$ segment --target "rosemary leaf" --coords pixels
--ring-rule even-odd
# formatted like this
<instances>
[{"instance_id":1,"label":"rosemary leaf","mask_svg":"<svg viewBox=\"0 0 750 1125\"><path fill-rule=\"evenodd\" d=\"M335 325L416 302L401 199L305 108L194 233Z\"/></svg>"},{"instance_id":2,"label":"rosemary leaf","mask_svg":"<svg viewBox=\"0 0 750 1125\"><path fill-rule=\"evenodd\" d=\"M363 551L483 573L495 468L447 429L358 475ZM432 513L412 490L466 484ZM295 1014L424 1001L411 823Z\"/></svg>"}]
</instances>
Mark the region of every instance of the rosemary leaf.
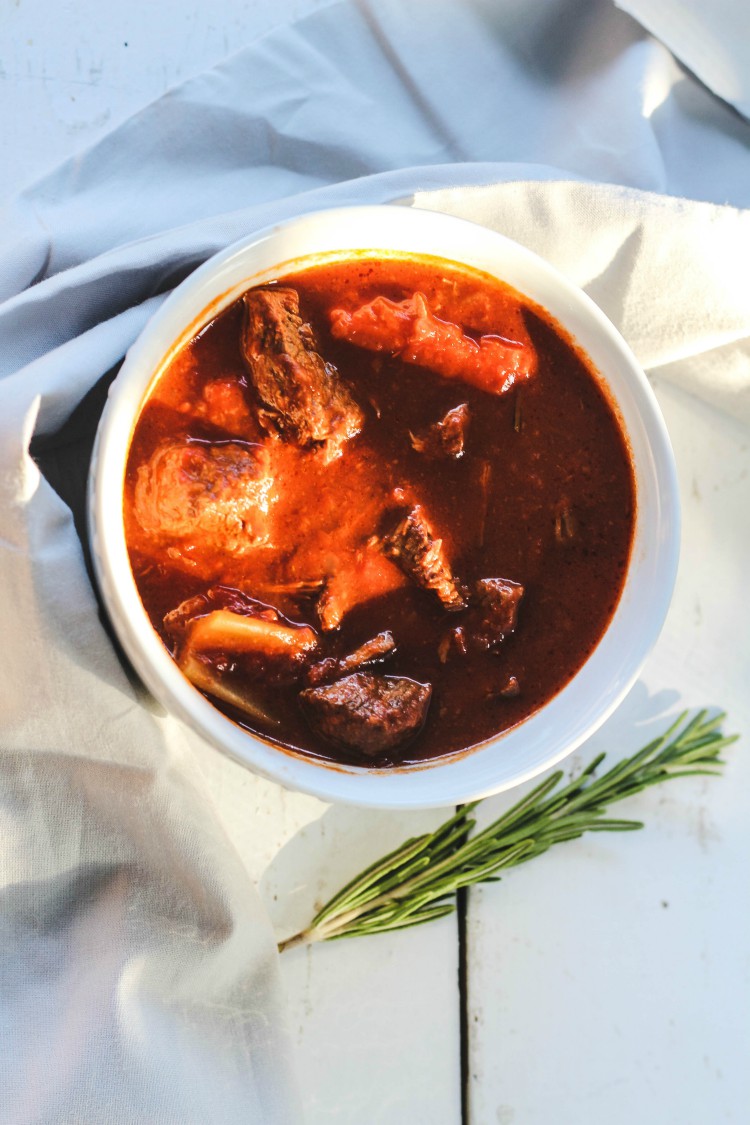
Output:
<instances>
[{"instance_id":1,"label":"rosemary leaf","mask_svg":"<svg viewBox=\"0 0 750 1125\"><path fill-rule=\"evenodd\" d=\"M624 832L642 828L640 821L607 817L608 807L651 786L685 776L718 776L724 764L719 752L736 741L737 736L724 736L719 729L725 717L723 713L710 718L701 710L688 720L686 712L679 716L662 735L597 777L605 756L601 753L574 779L563 785L563 771L554 772L482 831L471 835L476 823L471 815L478 802L467 804L435 831L409 840L355 877L316 914L308 928L279 944L280 951L302 944L392 931L426 923L454 912L456 891L475 884L498 881L498 871L529 861L559 843L579 838L588 832Z\"/></svg>"}]
</instances>

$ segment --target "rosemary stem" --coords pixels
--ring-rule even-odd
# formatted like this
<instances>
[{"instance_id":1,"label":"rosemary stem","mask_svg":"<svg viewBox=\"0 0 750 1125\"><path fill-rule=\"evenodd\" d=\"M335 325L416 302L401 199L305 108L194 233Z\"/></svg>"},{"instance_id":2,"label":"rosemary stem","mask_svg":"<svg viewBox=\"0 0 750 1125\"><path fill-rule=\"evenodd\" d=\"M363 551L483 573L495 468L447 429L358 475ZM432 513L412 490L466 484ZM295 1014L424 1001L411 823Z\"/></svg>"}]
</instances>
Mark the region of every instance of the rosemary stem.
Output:
<instances>
[{"instance_id":1,"label":"rosemary stem","mask_svg":"<svg viewBox=\"0 0 750 1125\"><path fill-rule=\"evenodd\" d=\"M476 822L470 816L477 802L465 806L433 832L409 840L359 874L318 911L307 928L278 944L280 951L310 943L343 937L391 931L422 924L453 912L457 889L498 879L498 872L543 854L554 845L597 831L630 831L643 827L639 821L606 816L609 806L654 785L683 776L717 775L724 764L718 753L737 739L719 731L724 714L709 719L703 710L687 721L686 713L678 717L663 734L598 777L595 772L605 757L600 753L576 778L561 786L562 771L550 775L483 830L470 836Z\"/></svg>"},{"instance_id":2,"label":"rosemary stem","mask_svg":"<svg viewBox=\"0 0 750 1125\"><path fill-rule=\"evenodd\" d=\"M278 951L281 953L298 946L311 943L318 940L315 929L301 931L289 938L278 943Z\"/></svg>"}]
</instances>

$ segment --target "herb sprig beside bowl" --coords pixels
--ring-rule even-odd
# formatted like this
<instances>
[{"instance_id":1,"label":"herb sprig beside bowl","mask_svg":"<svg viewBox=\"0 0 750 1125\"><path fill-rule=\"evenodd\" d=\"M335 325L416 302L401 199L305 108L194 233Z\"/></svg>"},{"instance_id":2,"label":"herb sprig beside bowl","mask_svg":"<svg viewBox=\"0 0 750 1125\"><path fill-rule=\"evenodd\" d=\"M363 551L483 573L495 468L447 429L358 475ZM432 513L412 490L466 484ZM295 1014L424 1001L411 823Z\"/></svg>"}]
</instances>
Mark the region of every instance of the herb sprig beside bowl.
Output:
<instances>
[{"instance_id":1,"label":"herb sprig beside bowl","mask_svg":"<svg viewBox=\"0 0 750 1125\"><path fill-rule=\"evenodd\" d=\"M710 717L705 709L689 719L686 711L663 733L632 756L624 759L599 776L596 772L606 757L602 752L577 777L565 785L563 771L557 770L482 831L472 834L476 822L472 814L479 802L468 803L435 831L411 839L363 871L328 902L305 929L278 944L280 952L304 944L386 932L422 924L455 912L458 889L497 880L501 871L539 856L556 844L598 831L631 831L644 827L640 821L607 816L608 807L652 786L681 777L720 774L724 763L720 753L739 736L722 734L723 713Z\"/></svg>"}]
</instances>

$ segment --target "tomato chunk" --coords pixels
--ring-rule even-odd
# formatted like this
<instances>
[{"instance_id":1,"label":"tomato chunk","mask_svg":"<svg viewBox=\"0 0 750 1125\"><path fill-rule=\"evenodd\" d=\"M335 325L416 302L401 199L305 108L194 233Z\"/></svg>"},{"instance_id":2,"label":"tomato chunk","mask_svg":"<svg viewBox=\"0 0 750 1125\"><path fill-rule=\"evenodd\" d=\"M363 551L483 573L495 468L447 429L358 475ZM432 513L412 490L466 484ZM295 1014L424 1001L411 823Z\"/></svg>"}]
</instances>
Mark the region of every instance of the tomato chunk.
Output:
<instances>
[{"instance_id":1,"label":"tomato chunk","mask_svg":"<svg viewBox=\"0 0 750 1125\"><path fill-rule=\"evenodd\" d=\"M483 335L477 340L464 334L458 325L439 319L430 311L424 294L417 292L400 303L381 296L353 311L340 308L331 311L331 329L333 336L372 351L389 352L405 362L428 368L445 378L456 378L494 394L501 394L511 389L516 382L530 377L534 367L534 354L531 346L494 335Z\"/></svg>"}]
</instances>

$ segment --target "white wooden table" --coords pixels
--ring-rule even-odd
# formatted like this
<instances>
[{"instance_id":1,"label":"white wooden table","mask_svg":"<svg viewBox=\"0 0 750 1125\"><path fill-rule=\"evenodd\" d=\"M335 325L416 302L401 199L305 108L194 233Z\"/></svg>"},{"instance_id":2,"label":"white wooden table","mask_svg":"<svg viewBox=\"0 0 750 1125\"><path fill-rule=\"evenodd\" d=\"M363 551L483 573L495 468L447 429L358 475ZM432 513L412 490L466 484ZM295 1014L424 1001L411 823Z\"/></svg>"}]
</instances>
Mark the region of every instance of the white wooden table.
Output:
<instances>
[{"instance_id":1,"label":"white wooden table","mask_svg":"<svg viewBox=\"0 0 750 1125\"><path fill-rule=\"evenodd\" d=\"M310 1125L459 1125L633 1125L704 1125L750 1121L750 819L747 815L750 774L745 741L733 752L725 781L689 781L637 798L628 811L648 822L646 832L627 836L599 836L566 846L469 897L463 942L455 917L400 934L290 951L281 958ZM103 5L100 0L0 0L0 203L51 166L90 143L174 84L206 68L278 24L325 6L325 0L226 0L220 9L190 0L130 0L127 6ZM631 696L578 758L611 747L615 753L636 750L679 706L721 706L730 712L729 727L750 733L750 616L746 567L750 558L750 433L672 386L656 386L675 447L684 507L683 556L674 603L661 640ZM385 814L324 805L312 798L288 793L215 756L205 783L242 854L250 858L265 902L281 936L306 924L315 906L384 849L442 819L443 813ZM489 818L505 801L488 801L481 815Z\"/></svg>"}]
</instances>

